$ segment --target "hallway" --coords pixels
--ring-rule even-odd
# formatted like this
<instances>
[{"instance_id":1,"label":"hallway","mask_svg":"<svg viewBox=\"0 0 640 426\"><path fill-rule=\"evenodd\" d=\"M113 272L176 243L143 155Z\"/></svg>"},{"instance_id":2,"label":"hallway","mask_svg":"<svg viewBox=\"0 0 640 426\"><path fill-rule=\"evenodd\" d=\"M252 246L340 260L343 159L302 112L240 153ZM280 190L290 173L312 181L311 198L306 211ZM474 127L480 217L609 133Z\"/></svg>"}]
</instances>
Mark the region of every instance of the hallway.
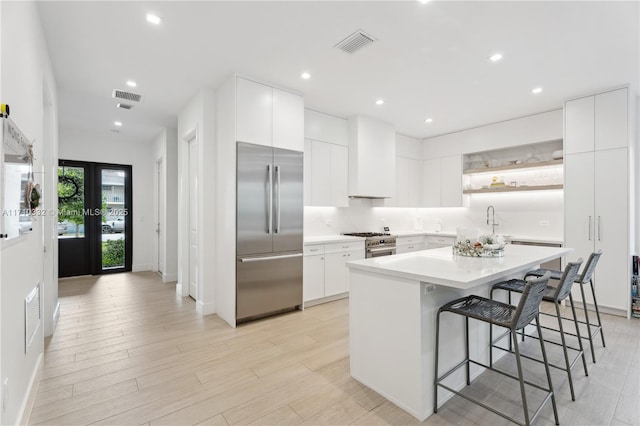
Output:
<instances>
[{"instance_id":1,"label":"hallway","mask_svg":"<svg viewBox=\"0 0 640 426\"><path fill-rule=\"evenodd\" d=\"M272 425L295 424L333 425L351 424L418 424L417 420L350 377L348 354L348 299L326 304L233 329L216 316L198 317L192 299L176 297L175 284L164 284L154 273L142 272L67 279L60 281L61 317L54 337L46 342L44 367L29 424L68 425L106 424L117 425L255 424ZM569 400L565 373L553 371L561 424L566 425L640 424L640 409L637 403L640 392L638 327L636 322L605 315L606 350L597 345L598 364L589 363L590 377L585 377L579 368L574 369L577 402ZM457 397L450 401L424 424L500 425L509 423ZM469 389L491 400L501 395L506 409L518 410L518 404L507 401L518 391L483 375L483 379ZM546 407L536 425L552 424L551 408Z\"/></svg>"}]
</instances>

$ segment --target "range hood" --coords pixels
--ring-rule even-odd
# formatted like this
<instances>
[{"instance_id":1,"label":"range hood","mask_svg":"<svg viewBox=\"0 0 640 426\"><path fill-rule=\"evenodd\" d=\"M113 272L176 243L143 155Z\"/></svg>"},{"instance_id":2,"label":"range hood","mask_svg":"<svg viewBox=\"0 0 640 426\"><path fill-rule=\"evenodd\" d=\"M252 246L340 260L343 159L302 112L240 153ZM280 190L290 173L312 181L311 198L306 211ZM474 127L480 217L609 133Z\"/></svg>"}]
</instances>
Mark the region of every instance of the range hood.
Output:
<instances>
[{"instance_id":1,"label":"range hood","mask_svg":"<svg viewBox=\"0 0 640 426\"><path fill-rule=\"evenodd\" d=\"M392 125L366 116L354 116L349 119L349 198L379 199L390 198L395 194L395 175L396 153L395 130Z\"/></svg>"}]
</instances>

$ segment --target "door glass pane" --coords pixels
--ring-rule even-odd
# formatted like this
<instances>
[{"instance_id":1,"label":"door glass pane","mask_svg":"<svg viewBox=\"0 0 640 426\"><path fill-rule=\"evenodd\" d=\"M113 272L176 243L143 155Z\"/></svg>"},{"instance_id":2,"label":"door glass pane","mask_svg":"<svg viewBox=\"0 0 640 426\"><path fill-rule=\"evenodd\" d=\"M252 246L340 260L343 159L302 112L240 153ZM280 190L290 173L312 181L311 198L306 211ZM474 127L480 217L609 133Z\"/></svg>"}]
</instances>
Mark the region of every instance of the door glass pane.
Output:
<instances>
[{"instance_id":1,"label":"door glass pane","mask_svg":"<svg viewBox=\"0 0 640 426\"><path fill-rule=\"evenodd\" d=\"M123 170L117 170L104 169L101 171L102 217L102 269L105 270L117 268L121 268L125 266L125 231L128 211L125 207L125 182L126 172Z\"/></svg>"},{"instance_id":2,"label":"door glass pane","mask_svg":"<svg viewBox=\"0 0 640 426\"><path fill-rule=\"evenodd\" d=\"M78 167L60 166L58 170L58 232L59 238L85 238L85 172L83 167Z\"/></svg>"}]
</instances>

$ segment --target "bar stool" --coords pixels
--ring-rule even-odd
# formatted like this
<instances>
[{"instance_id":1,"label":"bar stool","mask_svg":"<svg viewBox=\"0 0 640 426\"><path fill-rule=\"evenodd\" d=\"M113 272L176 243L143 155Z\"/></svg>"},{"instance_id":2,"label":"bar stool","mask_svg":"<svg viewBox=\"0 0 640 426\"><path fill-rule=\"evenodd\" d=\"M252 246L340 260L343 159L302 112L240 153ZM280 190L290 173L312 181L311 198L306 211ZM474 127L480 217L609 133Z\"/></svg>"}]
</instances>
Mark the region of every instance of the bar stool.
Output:
<instances>
[{"instance_id":1,"label":"bar stool","mask_svg":"<svg viewBox=\"0 0 640 426\"><path fill-rule=\"evenodd\" d=\"M436 319L436 335L434 389L434 413L437 413L438 405L437 390L441 387L470 401L508 420L520 425L529 425L539 414L546 403L551 399L556 425L559 424L557 410L546 353L543 339L539 340L548 383L548 389L524 379L517 339L516 331L522 329L534 320L539 333L541 332L538 315L539 311L539 306L546 290L550 274L545 274L543 277L528 281L523 290L522 296L517 306L513 306L508 304L473 295L461 298L448 303L439 308ZM489 369L512 379L519 381L525 423L520 422L472 397L465 395L442 383L447 377L466 364L466 383L470 386L470 363ZM495 325L507 328L513 339L518 377L471 359L469 353L469 317L489 324L490 328ZM440 317L443 311L465 316L465 359L460 363L442 375L438 375ZM546 392L546 396L531 418L529 414L524 384L529 385Z\"/></svg>"},{"instance_id":2,"label":"bar stool","mask_svg":"<svg viewBox=\"0 0 640 426\"><path fill-rule=\"evenodd\" d=\"M558 320L558 330L547 327L543 328L559 332L561 339L561 345L553 341L546 340L546 342L562 346L564 355L565 363L564 367L550 363L549 366L565 371L567 373L571 395L571 399L575 402L575 395L572 377L571 370L581 356L585 374L588 377L588 371L574 305L571 293L571 288L574 282L577 278L579 269L582 263L582 259L579 259L575 262L570 262L566 267L557 286L552 286L548 285L544 294L542 300L554 303ZM567 297L569 298L578 340L579 348L567 346L559 308L559 303ZM519 279L512 279L494 285L491 290L491 299L493 299L493 292L498 289L509 291L509 302L511 299L511 292L523 293L527 285L528 281ZM507 349L501 347L494 344L493 336L490 329L491 347L511 352L511 348ZM567 349L571 349L577 351L576 357L570 362ZM529 336L540 340L544 340L542 335L539 330L537 336ZM525 355L521 356L537 362L541 362L539 359ZM490 365L492 362L492 351L490 348ZM547 272L543 276L550 276L551 272ZM504 336L500 336L496 340L500 340ZM522 329L523 340L525 335Z\"/></svg>"},{"instance_id":3,"label":"bar stool","mask_svg":"<svg viewBox=\"0 0 640 426\"><path fill-rule=\"evenodd\" d=\"M581 275L579 275L575 282L580 284L581 297L583 302L585 321L578 320L579 323L587 325L587 335L582 338L589 340L593 364L596 363L595 351L594 350L593 339L599 332L602 342L602 346L606 347L604 335L594 288L593 276L594 270L602 253L600 250L590 255L584 268ZM586 284L590 285L597 321L597 324L591 324L590 322L584 288ZM547 272L551 272L551 279L559 280L563 271L544 269L536 269L528 272L525 276L525 279L530 276L538 277L542 276ZM543 312L540 313L544 315L550 315ZM569 318L563 317L563 319L569 320ZM572 335L571 333L566 333Z\"/></svg>"}]
</instances>

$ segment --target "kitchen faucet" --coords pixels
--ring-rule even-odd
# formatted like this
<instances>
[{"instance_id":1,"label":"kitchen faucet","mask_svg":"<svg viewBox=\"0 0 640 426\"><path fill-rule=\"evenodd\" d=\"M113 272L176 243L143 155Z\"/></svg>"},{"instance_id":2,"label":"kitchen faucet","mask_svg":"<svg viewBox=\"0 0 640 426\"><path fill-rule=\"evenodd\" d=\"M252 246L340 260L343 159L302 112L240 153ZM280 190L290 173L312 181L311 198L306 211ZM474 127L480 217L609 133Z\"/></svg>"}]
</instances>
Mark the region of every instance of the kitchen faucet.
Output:
<instances>
[{"instance_id":1,"label":"kitchen faucet","mask_svg":"<svg viewBox=\"0 0 640 426\"><path fill-rule=\"evenodd\" d=\"M497 224L495 220L495 210L494 206L490 205L489 205L487 209L487 216L486 221L487 225L491 225L492 227L492 234L495 234L495 228ZM489 217L489 212L490 208L492 212L492 217L491 222L490 224Z\"/></svg>"}]
</instances>

